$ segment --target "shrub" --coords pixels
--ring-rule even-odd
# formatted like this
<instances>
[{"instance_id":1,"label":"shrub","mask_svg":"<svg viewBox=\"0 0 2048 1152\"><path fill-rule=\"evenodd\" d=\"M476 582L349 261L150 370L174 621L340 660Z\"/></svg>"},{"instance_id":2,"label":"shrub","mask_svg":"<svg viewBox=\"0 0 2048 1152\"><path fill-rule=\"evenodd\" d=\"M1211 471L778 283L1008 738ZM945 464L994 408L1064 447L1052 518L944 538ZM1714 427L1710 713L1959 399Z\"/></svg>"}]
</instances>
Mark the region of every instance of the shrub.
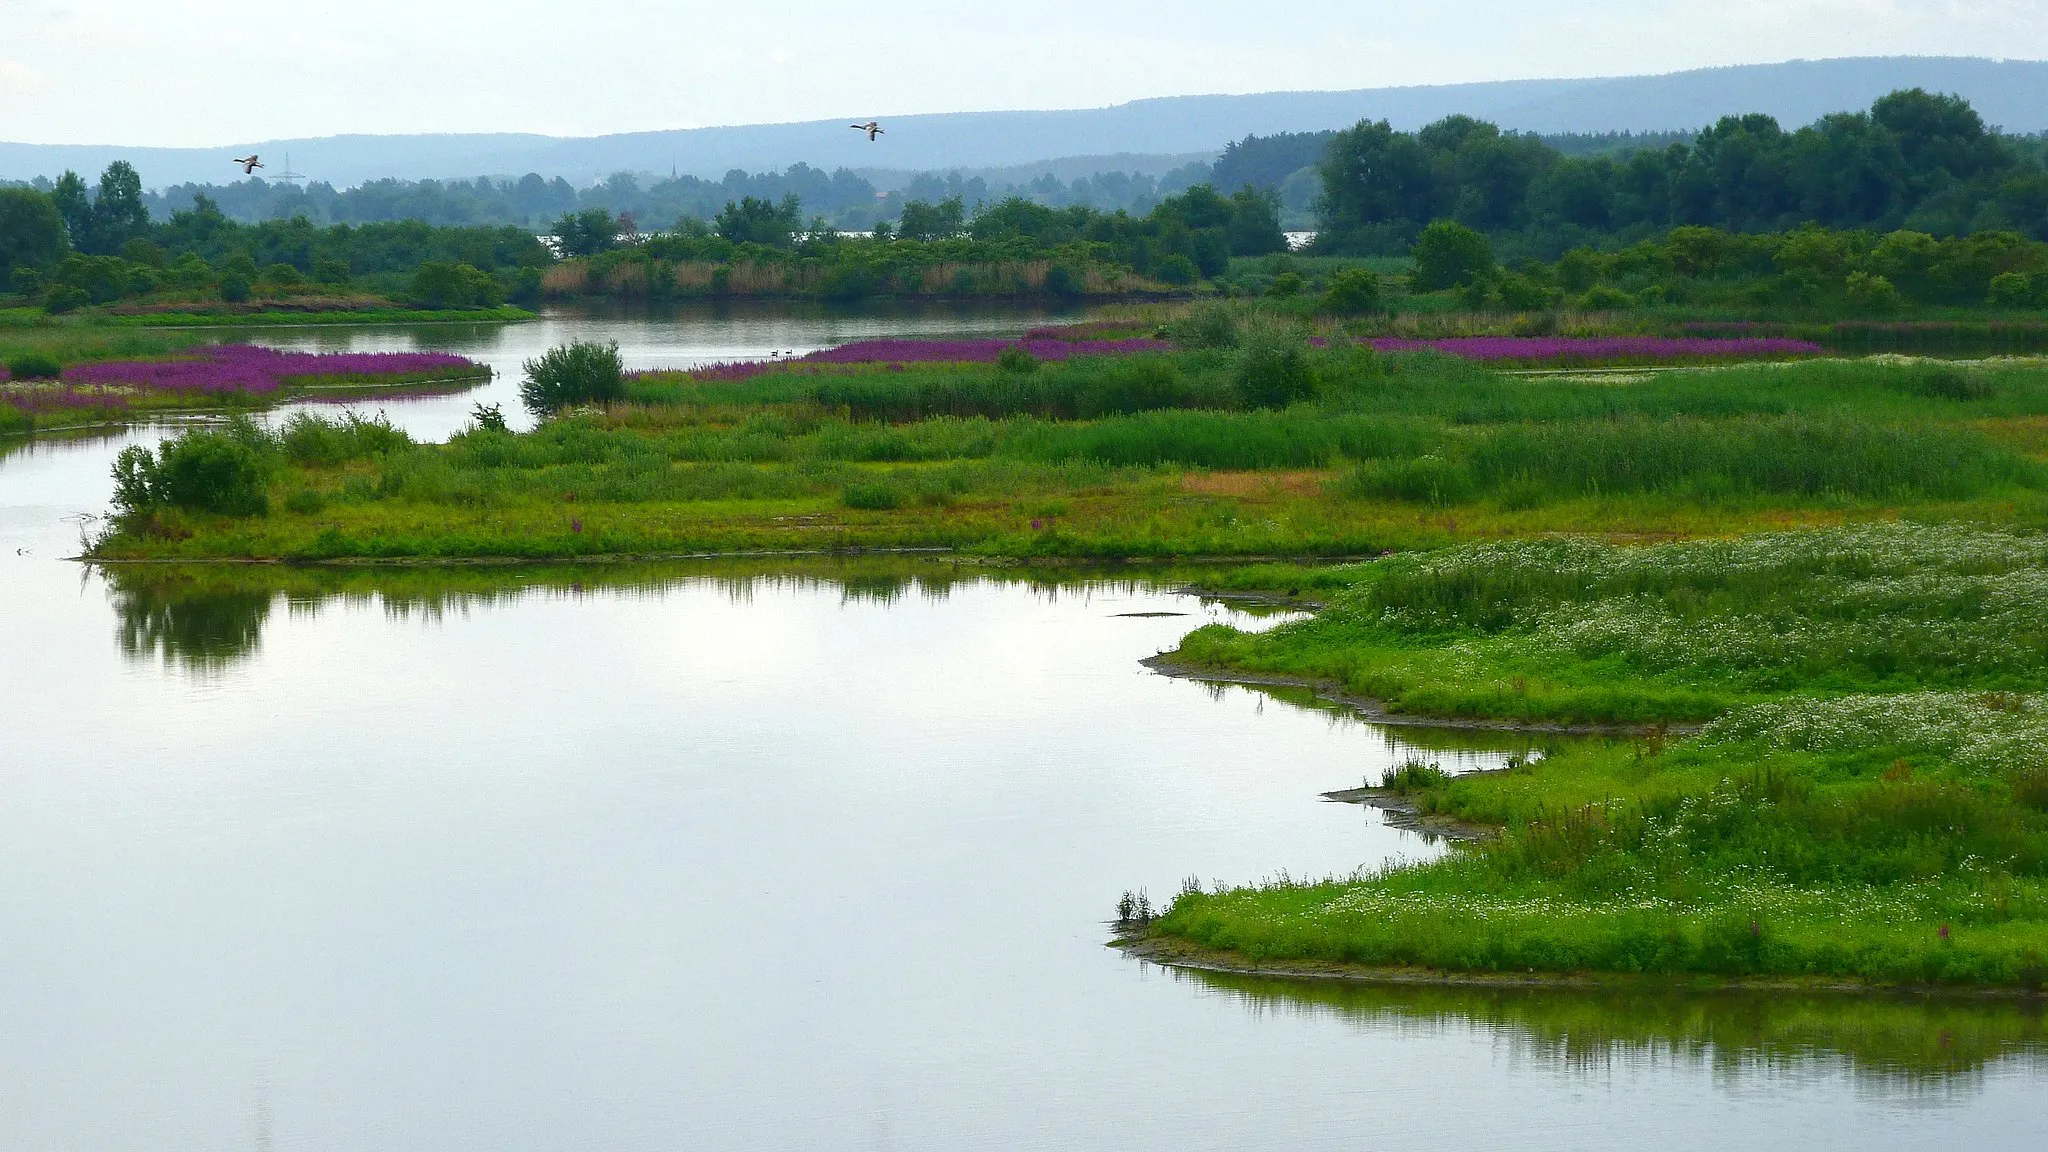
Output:
<instances>
[{"instance_id":1,"label":"shrub","mask_svg":"<svg viewBox=\"0 0 2048 1152\"><path fill-rule=\"evenodd\" d=\"M1616 311L1634 307L1637 301L1628 293L1611 285L1596 284L1585 291L1576 302L1578 309L1586 311Z\"/></svg>"},{"instance_id":2,"label":"shrub","mask_svg":"<svg viewBox=\"0 0 2048 1152\"><path fill-rule=\"evenodd\" d=\"M239 303L247 300L251 293L251 281L247 276L237 272L226 272L220 278L218 288L221 299L229 303Z\"/></svg>"},{"instance_id":3,"label":"shrub","mask_svg":"<svg viewBox=\"0 0 2048 1152\"><path fill-rule=\"evenodd\" d=\"M485 404L480 402L474 405L471 416L479 431L495 433L507 433L509 429L499 404Z\"/></svg>"},{"instance_id":4,"label":"shrub","mask_svg":"<svg viewBox=\"0 0 2048 1152\"><path fill-rule=\"evenodd\" d=\"M245 418L238 418L222 429L194 429L164 442L154 453L141 445L125 448L114 463L115 503L129 513L142 512L165 506L237 516L259 515L268 511L266 486L271 470L275 439Z\"/></svg>"},{"instance_id":5,"label":"shrub","mask_svg":"<svg viewBox=\"0 0 2048 1152\"><path fill-rule=\"evenodd\" d=\"M83 289L67 284L59 284L51 287L45 294L43 307L49 314L61 314L71 312L90 303L90 297Z\"/></svg>"},{"instance_id":6,"label":"shrub","mask_svg":"<svg viewBox=\"0 0 2048 1152\"><path fill-rule=\"evenodd\" d=\"M295 463L330 465L354 459L380 455L411 446L411 438L402 430L392 425L383 414L369 419L348 411L337 422L304 413L296 413L286 421L278 438L285 455Z\"/></svg>"},{"instance_id":7,"label":"shrub","mask_svg":"<svg viewBox=\"0 0 2048 1152\"><path fill-rule=\"evenodd\" d=\"M1155 278L1165 283L1175 285L1190 285L1200 278L1200 269L1192 260L1183 255L1176 254L1168 257L1161 261L1154 271Z\"/></svg>"},{"instance_id":8,"label":"shrub","mask_svg":"<svg viewBox=\"0 0 2048 1152\"><path fill-rule=\"evenodd\" d=\"M1859 271L1850 273L1845 282L1845 293L1850 306L1860 313L1881 314L1896 311L1904 306L1905 301L1891 281L1883 276Z\"/></svg>"},{"instance_id":9,"label":"shrub","mask_svg":"<svg viewBox=\"0 0 2048 1152\"><path fill-rule=\"evenodd\" d=\"M1193 308L1186 317L1169 327L1168 333L1177 342L1190 349L1220 349L1237 347L1241 338L1237 316L1228 306L1218 303L1204 303Z\"/></svg>"},{"instance_id":10,"label":"shrub","mask_svg":"<svg viewBox=\"0 0 2048 1152\"><path fill-rule=\"evenodd\" d=\"M580 341L552 348L537 359L524 362L525 378L520 387L521 400L535 414L546 415L581 404L621 399L624 395L623 367L616 342L602 344Z\"/></svg>"},{"instance_id":11,"label":"shrub","mask_svg":"<svg viewBox=\"0 0 2048 1152\"><path fill-rule=\"evenodd\" d=\"M1355 316L1383 311L1384 305L1379 277L1367 268L1343 269L1332 276L1320 303L1319 311L1338 316Z\"/></svg>"},{"instance_id":12,"label":"shrub","mask_svg":"<svg viewBox=\"0 0 2048 1152\"><path fill-rule=\"evenodd\" d=\"M8 374L15 380L54 379L61 374L61 364L54 358L44 353L30 351L19 354L7 361Z\"/></svg>"},{"instance_id":13,"label":"shrub","mask_svg":"<svg viewBox=\"0 0 2048 1152\"><path fill-rule=\"evenodd\" d=\"M1061 298L1077 298L1085 293L1085 284L1080 274L1065 265L1054 264L1048 271L1045 281L1045 291L1050 295Z\"/></svg>"},{"instance_id":14,"label":"shrub","mask_svg":"<svg viewBox=\"0 0 2048 1152\"><path fill-rule=\"evenodd\" d=\"M873 293L880 285L874 271L862 265L842 265L827 272L819 288L819 293L824 299L840 302L850 302L862 299Z\"/></svg>"},{"instance_id":15,"label":"shrub","mask_svg":"<svg viewBox=\"0 0 2048 1152\"><path fill-rule=\"evenodd\" d=\"M1305 282L1298 273L1291 271L1279 273L1268 287L1265 294L1271 297L1285 299L1300 295L1306 287Z\"/></svg>"},{"instance_id":16,"label":"shrub","mask_svg":"<svg viewBox=\"0 0 2048 1152\"><path fill-rule=\"evenodd\" d=\"M1488 241L1484 235L1452 220L1437 220L1426 226L1412 247L1411 256L1414 262L1413 281L1419 291L1433 291L1478 281L1493 269L1494 261Z\"/></svg>"},{"instance_id":17,"label":"shrub","mask_svg":"<svg viewBox=\"0 0 2048 1152\"><path fill-rule=\"evenodd\" d=\"M999 354L996 363L999 369L1005 372L1023 374L1034 372L1040 367L1040 361L1027 350L1020 346L1013 345L1003 349Z\"/></svg>"},{"instance_id":18,"label":"shrub","mask_svg":"<svg viewBox=\"0 0 2048 1152\"><path fill-rule=\"evenodd\" d=\"M336 285L346 284L350 280L351 271L349 263L345 260L333 258L321 258L314 261L313 270L313 279L321 284Z\"/></svg>"},{"instance_id":19,"label":"shrub","mask_svg":"<svg viewBox=\"0 0 2048 1152\"><path fill-rule=\"evenodd\" d=\"M420 265L411 280L411 294L415 301L429 308L494 306L502 301L503 293L497 281L487 273L469 264L429 261Z\"/></svg>"},{"instance_id":20,"label":"shrub","mask_svg":"<svg viewBox=\"0 0 2048 1152\"><path fill-rule=\"evenodd\" d=\"M1303 346L1281 336L1261 334L1257 339L1246 342L1239 354L1233 381L1242 403L1248 408L1283 408L1293 403L1311 398L1317 390L1317 378Z\"/></svg>"}]
</instances>

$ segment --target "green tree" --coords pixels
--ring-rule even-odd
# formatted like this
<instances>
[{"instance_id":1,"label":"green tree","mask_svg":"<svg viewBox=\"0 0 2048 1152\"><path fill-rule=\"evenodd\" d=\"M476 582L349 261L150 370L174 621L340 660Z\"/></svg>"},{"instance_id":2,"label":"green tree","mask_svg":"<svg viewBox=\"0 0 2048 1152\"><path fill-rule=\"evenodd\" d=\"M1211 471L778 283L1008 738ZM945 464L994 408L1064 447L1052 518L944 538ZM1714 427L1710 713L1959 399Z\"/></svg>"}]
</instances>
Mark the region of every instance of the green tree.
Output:
<instances>
[{"instance_id":1,"label":"green tree","mask_svg":"<svg viewBox=\"0 0 2048 1152\"><path fill-rule=\"evenodd\" d=\"M107 166L101 177L91 212L91 246L86 250L99 254L117 254L127 242L147 234L150 222L139 173L127 161L115 161Z\"/></svg>"},{"instance_id":2,"label":"green tree","mask_svg":"<svg viewBox=\"0 0 2048 1152\"><path fill-rule=\"evenodd\" d=\"M537 415L547 415L582 404L620 399L624 396L623 367L617 343L579 342L551 348L540 357L524 363L525 377L519 389L523 403Z\"/></svg>"},{"instance_id":3,"label":"green tree","mask_svg":"<svg viewBox=\"0 0 2048 1152\"><path fill-rule=\"evenodd\" d=\"M964 201L956 195L935 205L921 200L911 200L904 205L896 231L897 236L906 240L928 241L953 238L966 232Z\"/></svg>"},{"instance_id":4,"label":"green tree","mask_svg":"<svg viewBox=\"0 0 2048 1152\"><path fill-rule=\"evenodd\" d=\"M70 245L84 252L92 231L92 206L86 185L75 171L66 170L56 182L50 194L64 224Z\"/></svg>"},{"instance_id":5,"label":"green tree","mask_svg":"<svg viewBox=\"0 0 2048 1152\"><path fill-rule=\"evenodd\" d=\"M620 229L619 222L607 209L591 208L578 212L564 214L552 226L551 233L557 241L561 255L565 257L591 256L616 247Z\"/></svg>"},{"instance_id":6,"label":"green tree","mask_svg":"<svg viewBox=\"0 0 2048 1152\"><path fill-rule=\"evenodd\" d=\"M14 268L41 269L57 263L65 249L65 224L55 202L50 196L31 188L0 188L0 283L10 282Z\"/></svg>"},{"instance_id":7,"label":"green tree","mask_svg":"<svg viewBox=\"0 0 2048 1152\"><path fill-rule=\"evenodd\" d=\"M492 307L503 301L502 288L490 274L466 263L429 261L420 265L411 281L411 294L417 302L428 308Z\"/></svg>"},{"instance_id":8,"label":"green tree","mask_svg":"<svg viewBox=\"0 0 2048 1152\"><path fill-rule=\"evenodd\" d=\"M1439 219L1424 228L1411 249L1411 257L1414 263L1413 282L1419 291L1433 291L1476 282L1493 269L1494 261L1489 243L1484 235L1455 221Z\"/></svg>"},{"instance_id":9,"label":"green tree","mask_svg":"<svg viewBox=\"0 0 2048 1152\"><path fill-rule=\"evenodd\" d=\"M793 193L785 196L779 203L746 195L738 202L728 201L714 218L714 228L721 237L733 243L754 243L780 248L790 247L802 222L801 203Z\"/></svg>"}]
</instances>

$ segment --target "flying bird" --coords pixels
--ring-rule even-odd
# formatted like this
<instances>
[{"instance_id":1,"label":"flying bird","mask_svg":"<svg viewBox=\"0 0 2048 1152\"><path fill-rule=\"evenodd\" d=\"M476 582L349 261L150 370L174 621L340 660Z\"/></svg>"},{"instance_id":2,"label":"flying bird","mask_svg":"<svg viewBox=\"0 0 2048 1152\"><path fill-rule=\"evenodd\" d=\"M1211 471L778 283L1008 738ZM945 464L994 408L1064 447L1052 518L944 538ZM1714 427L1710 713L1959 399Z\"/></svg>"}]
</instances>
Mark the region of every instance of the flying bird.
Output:
<instances>
[{"instance_id":1,"label":"flying bird","mask_svg":"<svg viewBox=\"0 0 2048 1152\"><path fill-rule=\"evenodd\" d=\"M865 132L872 143L879 135L884 133L878 122L872 121L863 124L849 125L855 130Z\"/></svg>"},{"instance_id":2,"label":"flying bird","mask_svg":"<svg viewBox=\"0 0 2048 1152\"><path fill-rule=\"evenodd\" d=\"M245 158L233 158L232 162L243 166L245 175L251 175L255 169L264 167L259 158L258 154L253 154Z\"/></svg>"}]
</instances>

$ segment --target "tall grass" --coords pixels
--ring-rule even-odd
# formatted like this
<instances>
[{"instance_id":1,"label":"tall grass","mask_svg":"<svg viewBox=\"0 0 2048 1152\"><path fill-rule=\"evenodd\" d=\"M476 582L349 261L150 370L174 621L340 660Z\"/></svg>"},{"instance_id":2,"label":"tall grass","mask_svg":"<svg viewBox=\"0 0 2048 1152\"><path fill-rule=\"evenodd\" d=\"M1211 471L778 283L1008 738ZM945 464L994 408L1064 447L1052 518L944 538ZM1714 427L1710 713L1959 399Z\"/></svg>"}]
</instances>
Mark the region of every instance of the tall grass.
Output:
<instances>
[{"instance_id":1,"label":"tall grass","mask_svg":"<svg viewBox=\"0 0 2048 1152\"><path fill-rule=\"evenodd\" d=\"M1711 420L1688 416L1656 421L1645 417L1513 424L1473 431L1444 441L1442 454L1422 459L1396 459L1364 465L1348 477L1347 489L1361 496L1442 504L1494 497L1514 507L1579 496L1658 493L1702 499L1759 494L1903 499L1969 497L2004 485L2043 486L2043 468L1969 429L1873 423L1845 416L1789 415Z\"/></svg>"}]
</instances>

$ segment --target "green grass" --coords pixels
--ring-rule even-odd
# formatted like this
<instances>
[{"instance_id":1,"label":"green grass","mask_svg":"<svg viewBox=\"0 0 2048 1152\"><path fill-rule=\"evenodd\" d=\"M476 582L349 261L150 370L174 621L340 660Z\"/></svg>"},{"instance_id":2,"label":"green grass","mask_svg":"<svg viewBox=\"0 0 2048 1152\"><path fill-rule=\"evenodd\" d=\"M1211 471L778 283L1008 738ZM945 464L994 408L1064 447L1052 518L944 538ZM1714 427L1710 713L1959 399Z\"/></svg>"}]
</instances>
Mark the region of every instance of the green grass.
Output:
<instances>
[{"instance_id":1,"label":"green grass","mask_svg":"<svg viewBox=\"0 0 2048 1152\"><path fill-rule=\"evenodd\" d=\"M270 516L256 521L165 523L108 537L107 556L579 555L735 548L944 547L1007 555L1130 556L1339 556L1438 546L1464 538L1556 533L1693 536L1897 516L2039 523L2048 504L2038 453L2048 446L2048 364L2023 361L1965 368L1911 361L1829 362L1598 377L1505 375L1441 356L1378 356L1350 348L1309 353L1314 394L1282 410L1250 408L1238 389L1246 361L1228 348L1122 358L1083 357L1023 374L960 364L813 372L802 366L741 381L640 378L627 404L559 418L524 436L479 431L361 465L289 467L278 472Z\"/></svg>"},{"instance_id":2,"label":"green grass","mask_svg":"<svg viewBox=\"0 0 2048 1152\"><path fill-rule=\"evenodd\" d=\"M1341 881L1186 893L1153 930L1248 957L1467 970L1793 976L1874 982L2040 985L2048 952L2048 610L2048 536L1959 526L1898 523L1650 546L1543 540L1474 545L1321 573L1328 606L1314 618L1254 635L1212 625L1187 636L1175 656L1187 664L1329 681L1409 711L1495 718L1708 723L1701 734L1673 741L1659 728L1633 740L1572 743L1534 764L1452 778L1410 768L1382 782L1426 812L1505 830L1440 862Z\"/></svg>"}]
</instances>

